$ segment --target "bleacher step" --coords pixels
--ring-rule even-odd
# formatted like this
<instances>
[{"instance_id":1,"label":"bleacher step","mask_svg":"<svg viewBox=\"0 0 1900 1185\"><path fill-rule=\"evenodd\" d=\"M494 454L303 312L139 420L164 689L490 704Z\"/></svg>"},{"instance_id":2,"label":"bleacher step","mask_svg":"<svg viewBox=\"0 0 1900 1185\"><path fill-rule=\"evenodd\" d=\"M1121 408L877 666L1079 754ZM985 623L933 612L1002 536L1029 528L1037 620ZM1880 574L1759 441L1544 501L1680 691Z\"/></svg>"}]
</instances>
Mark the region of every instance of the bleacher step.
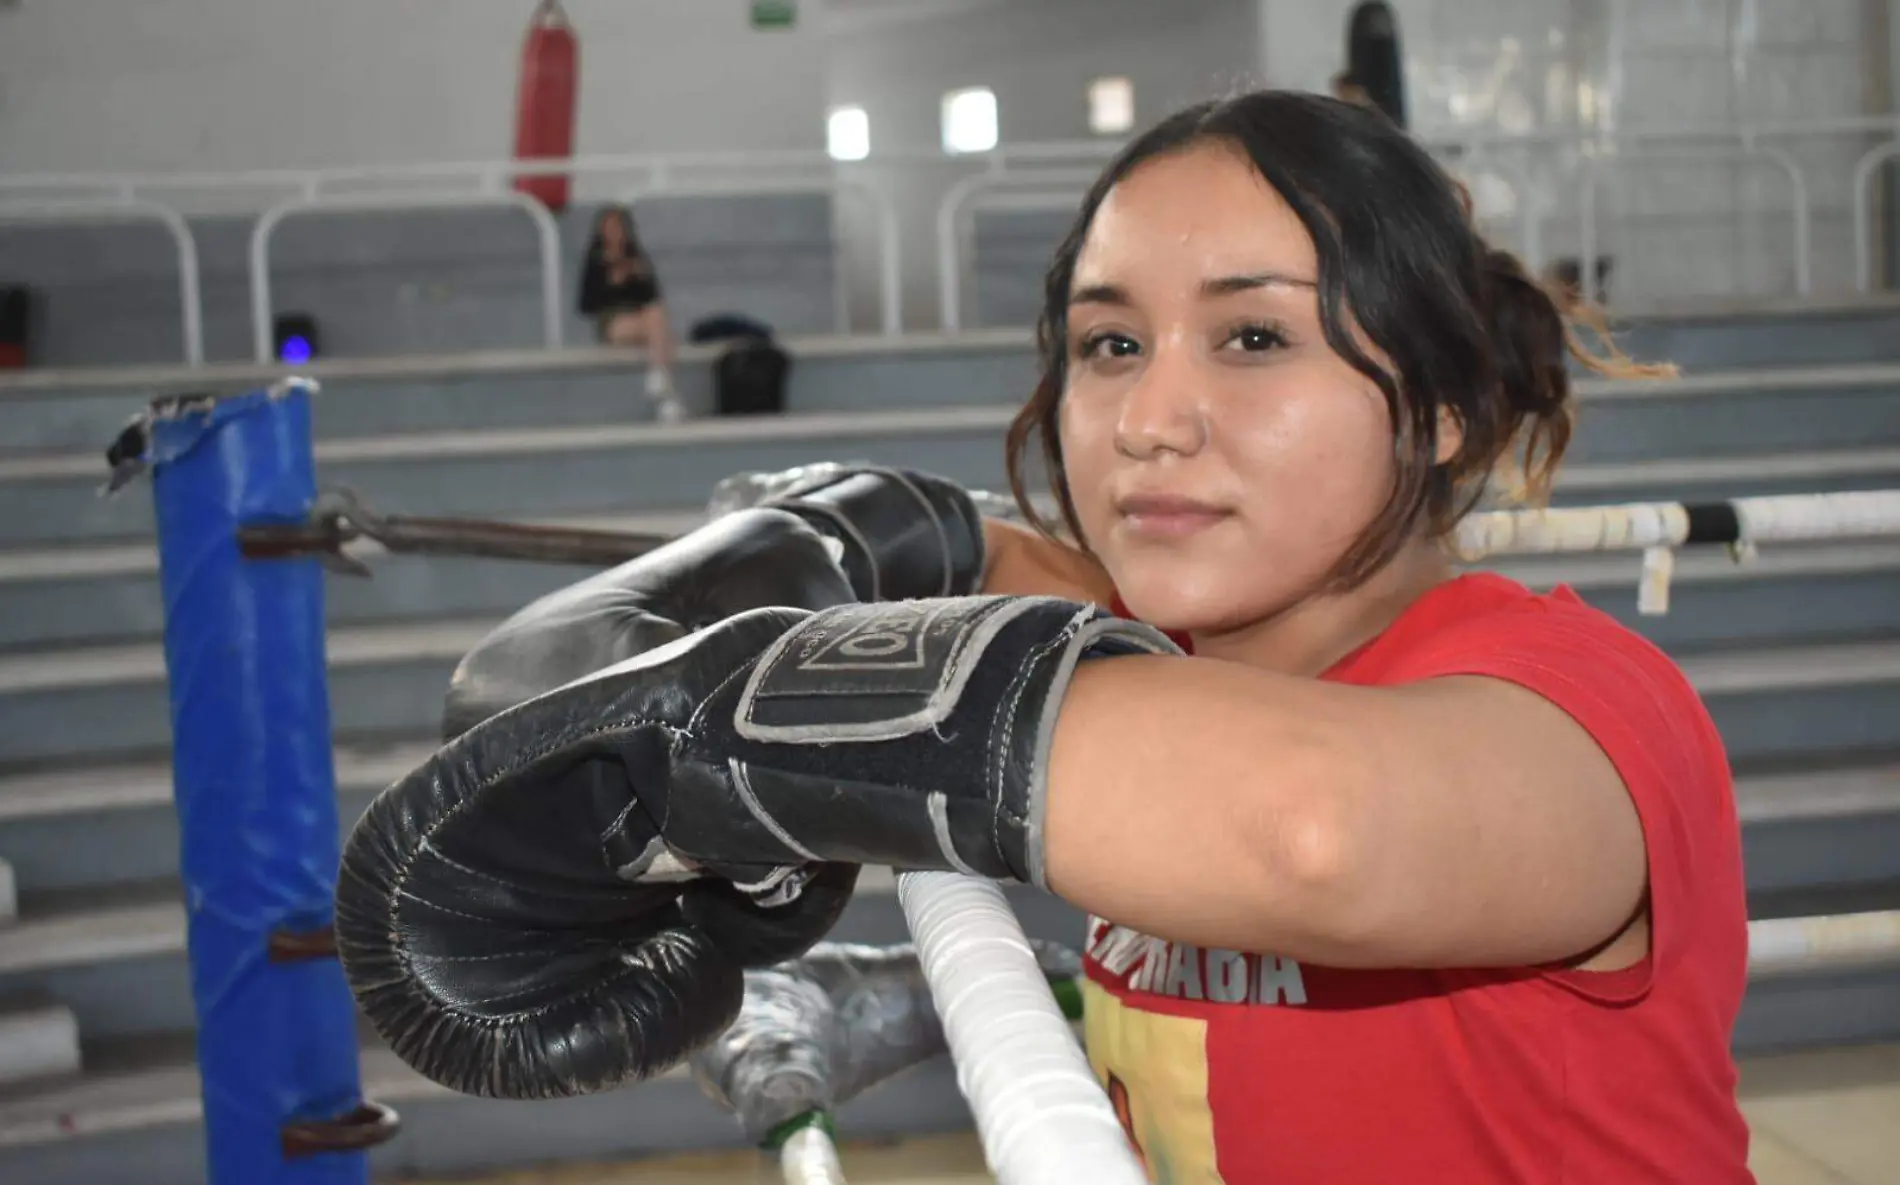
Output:
<instances>
[{"instance_id":1,"label":"bleacher step","mask_svg":"<svg viewBox=\"0 0 1900 1185\"><path fill-rule=\"evenodd\" d=\"M1715 651L1677 655L1679 663L1709 702L1735 761L1743 763L1844 749L1851 753L1900 749L1900 636L1871 640L1753 648L1747 642ZM160 752L170 746L171 726L162 648L154 644L123 644L35 654L0 655L0 763L21 768ZM328 679L334 731L340 736L416 736L439 727L441 698L456 663L495 623L494 617L413 623L387 623L330 630ZM113 720L113 731L103 738L91 723Z\"/></svg>"},{"instance_id":2,"label":"bleacher step","mask_svg":"<svg viewBox=\"0 0 1900 1185\"><path fill-rule=\"evenodd\" d=\"M42 1083L50 1079L78 1075L82 1064L77 1021L71 1010L56 1002L36 1001L29 1003L15 1002L0 1009L0 1088Z\"/></svg>"},{"instance_id":3,"label":"bleacher step","mask_svg":"<svg viewBox=\"0 0 1900 1185\"><path fill-rule=\"evenodd\" d=\"M24 919L0 935L0 993L32 990L69 1001L95 1038L161 1030L190 1023L189 986L181 963L186 947L186 914L175 878L97 885L27 896ZM1804 891L1799 900L1821 913L1900 906L1900 765L1741 779L1736 792L1749 857L1750 891L1769 898L1791 887ZM900 941L906 931L888 869L866 869L857 897L832 935L838 942ZM1071 943L1081 931L1081 914L1055 898L1018 886L1007 891L1031 935ZM147 990L128 998L120 987L128 978L142 978ZM103 836L113 832L98 816L74 816ZM1763 909L1770 917L1783 912L1767 899ZM406 761L390 754L390 767Z\"/></svg>"},{"instance_id":4,"label":"bleacher step","mask_svg":"<svg viewBox=\"0 0 1900 1185\"><path fill-rule=\"evenodd\" d=\"M484 1100L454 1094L422 1078L373 1039L365 1041L359 1054L364 1095L395 1107L404 1118L404 1134L372 1156L381 1171L428 1156L436 1173L467 1167L498 1168L541 1160L573 1161L678 1148L740 1147L743 1143L735 1121L703 1096L687 1074L678 1068L645 1082L580 1099L536 1103ZM7 1179L42 1185L83 1178L90 1185L173 1185L203 1178L197 1131L202 1120L201 1085L187 1033L100 1045L96 1067L54 1084L0 1090L0 1164L33 1168ZM1788 1048L1890 1038L1900 1031L1900 960L1886 957L1802 973L1753 975L1735 1045L1739 1055ZM868 1092L839 1112L839 1129L860 1138L958 1128L969 1123L947 1060L938 1057ZM120 1154L103 1163L104 1175L70 1176L99 1141ZM140 1048L139 1056L115 1057L115 1044ZM148 1150L132 1161L123 1156L128 1147Z\"/></svg>"},{"instance_id":5,"label":"bleacher step","mask_svg":"<svg viewBox=\"0 0 1900 1185\"><path fill-rule=\"evenodd\" d=\"M616 424L542 429L446 431L324 442L316 449L321 482L355 488L384 510L409 514L563 516L634 506L675 508L702 497L712 482L730 473L852 458L931 470L974 487L1001 488L1006 481L1002 443L1013 405L729 419L658 426ZM1840 443L1816 450L1780 449L1765 441L1759 448L1733 449L1718 456L1658 457L1592 462L1577 457L1557 475L1556 502L1713 497L1871 488L1900 481L1900 448ZM34 547L83 541L124 541L151 536L152 514L147 483L134 483L110 501L97 497L105 475L97 453L0 458L0 547ZM1855 440L1889 442L1895 434L1870 429Z\"/></svg>"}]
</instances>

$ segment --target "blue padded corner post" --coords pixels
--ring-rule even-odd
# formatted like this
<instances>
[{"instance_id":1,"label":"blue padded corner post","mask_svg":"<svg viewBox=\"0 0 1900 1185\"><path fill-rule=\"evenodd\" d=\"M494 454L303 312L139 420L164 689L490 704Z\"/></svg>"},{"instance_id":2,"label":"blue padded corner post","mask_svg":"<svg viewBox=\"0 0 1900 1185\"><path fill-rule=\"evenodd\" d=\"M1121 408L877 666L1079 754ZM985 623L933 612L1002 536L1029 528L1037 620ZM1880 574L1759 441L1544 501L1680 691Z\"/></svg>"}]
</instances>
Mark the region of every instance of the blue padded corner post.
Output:
<instances>
[{"instance_id":1,"label":"blue padded corner post","mask_svg":"<svg viewBox=\"0 0 1900 1185\"><path fill-rule=\"evenodd\" d=\"M309 384L294 382L234 397L174 399L154 405L150 434L173 736L174 771L210 1185L367 1185L366 1147L393 1134L394 1115L360 1099L355 1007L335 955L331 924L340 846L326 677L323 571L315 556L250 560L239 553L240 526L305 524L316 496Z\"/></svg>"}]
</instances>

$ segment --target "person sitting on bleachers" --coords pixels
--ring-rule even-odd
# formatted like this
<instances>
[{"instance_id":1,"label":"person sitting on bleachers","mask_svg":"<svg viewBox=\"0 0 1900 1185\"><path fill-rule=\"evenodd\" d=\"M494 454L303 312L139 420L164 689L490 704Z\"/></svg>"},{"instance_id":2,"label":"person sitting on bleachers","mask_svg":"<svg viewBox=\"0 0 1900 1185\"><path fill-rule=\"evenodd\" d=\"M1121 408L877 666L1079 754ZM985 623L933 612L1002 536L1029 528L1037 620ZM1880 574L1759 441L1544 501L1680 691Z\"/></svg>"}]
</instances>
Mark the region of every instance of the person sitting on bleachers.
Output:
<instances>
[{"instance_id":1,"label":"person sitting on bleachers","mask_svg":"<svg viewBox=\"0 0 1900 1185\"><path fill-rule=\"evenodd\" d=\"M597 218L582 267L578 310L596 321L598 339L604 344L644 347L650 355L646 393L658 401L662 418L678 418L679 408L670 377L675 348L654 263L640 243L630 211L622 205L604 207Z\"/></svg>"}]
</instances>

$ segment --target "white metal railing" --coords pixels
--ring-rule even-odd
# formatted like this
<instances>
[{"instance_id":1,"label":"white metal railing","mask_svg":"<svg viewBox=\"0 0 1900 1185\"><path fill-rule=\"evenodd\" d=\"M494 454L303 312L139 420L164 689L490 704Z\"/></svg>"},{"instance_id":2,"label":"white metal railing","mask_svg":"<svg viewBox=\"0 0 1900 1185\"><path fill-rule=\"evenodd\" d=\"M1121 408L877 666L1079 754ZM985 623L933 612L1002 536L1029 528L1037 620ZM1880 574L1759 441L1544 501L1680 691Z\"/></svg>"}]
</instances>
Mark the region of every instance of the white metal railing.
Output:
<instances>
[{"instance_id":1,"label":"white metal railing","mask_svg":"<svg viewBox=\"0 0 1900 1185\"><path fill-rule=\"evenodd\" d=\"M1779 167L1789 179L1791 201L1793 265L1797 295L1812 294L1811 225L1809 189L1804 171L1786 150L1745 140L1734 144L1687 145L1665 146L1642 143L1617 151L1613 157L1589 152L1582 159L1583 182L1580 197L1580 235L1579 268L1581 278L1593 276L1599 255L1597 197L1605 161L1613 165L1625 160L1683 162L1725 161L1758 158Z\"/></svg>"},{"instance_id":2,"label":"white metal railing","mask_svg":"<svg viewBox=\"0 0 1900 1185\"><path fill-rule=\"evenodd\" d=\"M875 219L877 232L880 320L881 333L890 337L902 333L902 300L901 243L895 208L889 198L871 185L855 179L836 177L826 180L801 181L789 179L683 185L642 186L624 192L620 198L631 205L645 198L668 197L727 197L753 195L819 193L835 196L851 194L863 199ZM842 333L849 330L847 279L841 259L835 261L834 301L837 327Z\"/></svg>"},{"instance_id":3,"label":"white metal railing","mask_svg":"<svg viewBox=\"0 0 1900 1185\"><path fill-rule=\"evenodd\" d=\"M171 208L126 194L110 198L49 201L0 201L0 223L62 223L131 220L154 221L162 225L174 240L178 267L184 361L191 366L203 365L204 359L200 266L195 238L183 216Z\"/></svg>"},{"instance_id":4,"label":"white metal railing","mask_svg":"<svg viewBox=\"0 0 1900 1185\"><path fill-rule=\"evenodd\" d=\"M1872 225L1872 199L1870 195L1875 170L1884 162L1900 158L1900 139L1872 147L1857 163L1852 176L1853 230L1856 289L1861 292L1871 291L1874 248Z\"/></svg>"},{"instance_id":5,"label":"white metal railing","mask_svg":"<svg viewBox=\"0 0 1900 1185\"><path fill-rule=\"evenodd\" d=\"M196 252L178 199L194 191L277 190L296 197L270 207L277 220L302 209L364 212L489 204L519 205L537 220L543 258L545 336L551 345L561 340L559 241L545 210L507 187L511 179L541 175L628 176L641 196L779 193L799 190L859 193L875 205L881 331L902 330L902 276L898 219L887 195L853 170L946 161L935 149L881 150L864 164L840 164L812 150L581 156L562 160L429 162L330 169L274 169L226 172L0 175L0 208L54 220L123 213L158 219L179 237L187 361L202 361L202 313L197 291ZM1697 128L1630 129L1610 135L1563 131L1424 141L1454 170L1502 171L1518 182L1519 251L1534 266L1541 266L1546 224L1556 215L1543 209L1533 181L1550 165L1524 156L1513 165L1511 152L1559 151L1582 165L1586 177L1575 216L1587 273L1602 244L1598 186L1616 183L1610 161L1654 162L1717 157L1757 158L1777 167L1790 179L1794 290L1807 295L1815 286L1809 176L1788 149L1765 141L1844 135L1900 134L1900 114ZM964 328L967 214L978 195L1018 186L1035 187L1053 203L1052 186L1081 188L1120 142L1091 140L1012 145L950 159L974 169L946 193L936 212L937 280L945 332ZM1872 287L1875 209L1871 185L1879 165L1900 156L1900 140L1877 144L1860 157L1851 176L1855 285L1864 292ZM254 337L267 344L270 306L268 267L259 272L254 234L251 293Z\"/></svg>"},{"instance_id":6,"label":"white metal railing","mask_svg":"<svg viewBox=\"0 0 1900 1185\"><path fill-rule=\"evenodd\" d=\"M1085 187L1096 178L1097 170L1043 169L1014 173L995 169L971 174L954 183L939 203L935 221L940 310L940 320L944 333L961 332L963 294L962 277L967 230L964 216L968 205L977 194L1007 185L1068 186Z\"/></svg>"},{"instance_id":7,"label":"white metal railing","mask_svg":"<svg viewBox=\"0 0 1900 1185\"><path fill-rule=\"evenodd\" d=\"M1592 132L1566 131L1421 141L1454 172L1503 171L1517 183L1520 242L1516 249L1534 269L1544 265L1545 225L1554 215L1541 207L1532 179L1540 166L1528 159L1512 163L1508 151L1553 150L1575 154L1584 174L1576 215L1583 275L1593 274L1602 243L1599 190L1612 189L1621 177L1613 166L1625 160L1649 165L1698 160L1760 160L1787 176L1794 293L1809 296L1814 290L1812 198L1808 174L1790 150L1768 140L1797 140L1824 135L1900 134L1900 114L1747 124L1716 128L1640 128L1602 137ZM941 325L946 333L963 329L963 270L967 265L965 214L980 192L1013 184L1088 183L1094 175L1047 169L1021 172L995 167L957 181L939 202L936 224ZM1853 175L1856 283L1861 291L1870 290L1874 234L1870 179L1881 162L1900 157L1900 140L1877 146L1860 158Z\"/></svg>"},{"instance_id":8,"label":"white metal railing","mask_svg":"<svg viewBox=\"0 0 1900 1185\"><path fill-rule=\"evenodd\" d=\"M444 208L514 207L522 210L537 228L543 292L543 332L547 349L559 348L562 338L562 314L558 228L546 207L528 195L505 190L497 192L305 196L277 203L257 219L250 241L249 259L254 351L258 362L271 362L274 357L272 325L273 310L269 270L269 244L278 225L290 215L313 212L379 212Z\"/></svg>"},{"instance_id":9,"label":"white metal railing","mask_svg":"<svg viewBox=\"0 0 1900 1185\"><path fill-rule=\"evenodd\" d=\"M462 181L490 190L514 178L559 175L590 177L619 174L643 176L656 190L674 184L681 173L779 177L789 170L833 170L841 165L820 150L750 150L649 154L594 154L563 158L430 162L343 167L140 173L56 173L0 175L0 193L59 196L60 191L90 196L128 196L143 192L181 192L234 189L278 190L309 194L332 192L340 186L387 182ZM1085 140L1001 145L987 152L964 154L952 159L999 169L1022 163L1103 159L1118 146L1111 141ZM872 163L943 163L945 156L934 149L880 149Z\"/></svg>"}]
</instances>

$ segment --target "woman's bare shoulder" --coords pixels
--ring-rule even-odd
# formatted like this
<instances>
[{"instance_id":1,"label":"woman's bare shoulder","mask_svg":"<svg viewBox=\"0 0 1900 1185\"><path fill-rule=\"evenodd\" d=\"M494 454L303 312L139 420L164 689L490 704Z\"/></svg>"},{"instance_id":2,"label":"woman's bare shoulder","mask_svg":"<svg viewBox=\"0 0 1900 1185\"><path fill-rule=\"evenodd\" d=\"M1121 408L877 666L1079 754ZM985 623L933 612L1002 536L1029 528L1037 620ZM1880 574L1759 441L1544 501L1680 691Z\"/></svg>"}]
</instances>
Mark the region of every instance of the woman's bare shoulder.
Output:
<instances>
[{"instance_id":1,"label":"woman's bare shoulder","mask_svg":"<svg viewBox=\"0 0 1900 1185\"><path fill-rule=\"evenodd\" d=\"M988 555L982 592L999 595L1048 595L1107 605L1115 598L1114 584L1097 561L1076 546L1040 533L1029 527L997 519L984 519L985 538Z\"/></svg>"}]
</instances>

